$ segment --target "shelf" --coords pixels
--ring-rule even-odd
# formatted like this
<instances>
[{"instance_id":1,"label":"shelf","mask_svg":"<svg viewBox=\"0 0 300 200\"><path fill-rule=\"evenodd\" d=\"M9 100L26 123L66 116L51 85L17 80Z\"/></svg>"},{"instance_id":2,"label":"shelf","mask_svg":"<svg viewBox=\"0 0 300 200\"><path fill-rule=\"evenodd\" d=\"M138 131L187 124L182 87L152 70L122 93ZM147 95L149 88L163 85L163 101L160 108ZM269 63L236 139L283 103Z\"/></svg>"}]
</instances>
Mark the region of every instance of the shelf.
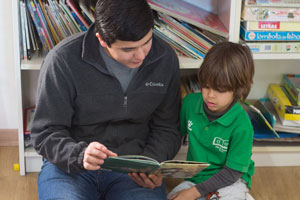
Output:
<instances>
[{"instance_id":1,"label":"shelf","mask_svg":"<svg viewBox=\"0 0 300 200\"><path fill-rule=\"evenodd\" d=\"M253 56L254 60L284 60L296 59L300 59L300 53L253 53Z\"/></svg>"},{"instance_id":2,"label":"shelf","mask_svg":"<svg viewBox=\"0 0 300 200\"><path fill-rule=\"evenodd\" d=\"M41 169L43 163L42 158L42 156L38 155L34 149L33 147L27 147L29 148L25 148L25 150L24 154L25 160L26 172L39 172Z\"/></svg>"},{"instance_id":3,"label":"shelf","mask_svg":"<svg viewBox=\"0 0 300 200\"><path fill-rule=\"evenodd\" d=\"M179 59L180 69L198 69L202 63L202 60L198 60L186 57L179 56Z\"/></svg>"},{"instance_id":4,"label":"shelf","mask_svg":"<svg viewBox=\"0 0 300 200\"><path fill-rule=\"evenodd\" d=\"M40 70L40 69L43 59L44 58L36 55L33 55L31 59L32 60L26 60L28 61L22 60L21 63L21 70Z\"/></svg>"},{"instance_id":5,"label":"shelf","mask_svg":"<svg viewBox=\"0 0 300 200\"><path fill-rule=\"evenodd\" d=\"M40 70L41 65L43 60L43 57L33 56L31 60L24 61L23 59L21 62L21 69L24 70ZM198 60L186 57L183 57L179 56L179 61L181 70L182 69L198 69L202 63L202 60Z\"/></svg>"},{"instance_id":6,"label":"shelf","mask_svg":"<svg viewBox=\"0 0 300 200\"><path fill-rule=\"evenodd\" d=\"M25 157L38 157L42 158L43 157L38 154L37 153L32 146L30 147L25 148L25 152L24 153Z\"/></svg>"}]
</instances>

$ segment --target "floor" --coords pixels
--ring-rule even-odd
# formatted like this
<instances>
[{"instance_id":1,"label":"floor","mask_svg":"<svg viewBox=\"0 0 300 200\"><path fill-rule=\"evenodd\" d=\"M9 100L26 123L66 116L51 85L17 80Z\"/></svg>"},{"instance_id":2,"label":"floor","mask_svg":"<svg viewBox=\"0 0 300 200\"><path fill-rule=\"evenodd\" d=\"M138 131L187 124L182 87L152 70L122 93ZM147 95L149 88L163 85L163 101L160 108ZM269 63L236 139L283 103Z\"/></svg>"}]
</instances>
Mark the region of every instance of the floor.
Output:
<instances>
[{"instance_id":1,"label":"floor","mask_svg":"<svg viewBox=\"0 0 300 200\"><path fill-rule=\"evenodd\" d=\"M252 180L252 184L251 195L257 200L300 200L300 166L297 167L257 167ZM0 147L0 200L37 200L37 188L36 181L39 173L27 173L26 176L20 176L18 171L14 171L13 163L18 163L18 147ZM168 186L167 190L169 190L177 184L181 180L175 179L167 179L166 182Z\"/></svg>"}]
</instances>

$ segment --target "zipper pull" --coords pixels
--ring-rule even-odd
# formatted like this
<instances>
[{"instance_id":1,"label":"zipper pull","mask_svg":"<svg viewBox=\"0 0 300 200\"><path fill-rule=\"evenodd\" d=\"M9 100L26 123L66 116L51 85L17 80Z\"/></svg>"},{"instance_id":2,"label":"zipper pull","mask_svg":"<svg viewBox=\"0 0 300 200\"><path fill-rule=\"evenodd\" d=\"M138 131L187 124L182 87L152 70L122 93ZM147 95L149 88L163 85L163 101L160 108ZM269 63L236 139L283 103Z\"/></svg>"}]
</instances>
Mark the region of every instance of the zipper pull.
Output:
<instances>
[{"instance_id":1,"label":"zipper pull","mask_svg":"<svg viewBox=\"0 0 300 200\"><path fill-rule=\"evenodd\" d=\"M124 96L123 107L127 107L127 96Z\"/></svg>"}]
</instances>

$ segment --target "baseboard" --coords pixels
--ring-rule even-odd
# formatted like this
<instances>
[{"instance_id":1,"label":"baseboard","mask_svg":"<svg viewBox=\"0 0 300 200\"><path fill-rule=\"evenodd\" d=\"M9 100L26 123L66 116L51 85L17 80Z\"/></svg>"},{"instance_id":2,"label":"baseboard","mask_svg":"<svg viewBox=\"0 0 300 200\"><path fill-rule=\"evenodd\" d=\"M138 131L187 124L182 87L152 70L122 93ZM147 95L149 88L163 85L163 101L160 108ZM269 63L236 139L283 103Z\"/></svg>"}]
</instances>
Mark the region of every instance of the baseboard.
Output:
<instances>
[{"instance_id":1,"label":"baseboard","mask_svg":"<svg viewBox=\"0 0 300 200\"><path fill-rule=\"evenodd\" d=\"M16 129L0 129L0 146L18 146L18 130Z\"/></svg>"}]
</instances>

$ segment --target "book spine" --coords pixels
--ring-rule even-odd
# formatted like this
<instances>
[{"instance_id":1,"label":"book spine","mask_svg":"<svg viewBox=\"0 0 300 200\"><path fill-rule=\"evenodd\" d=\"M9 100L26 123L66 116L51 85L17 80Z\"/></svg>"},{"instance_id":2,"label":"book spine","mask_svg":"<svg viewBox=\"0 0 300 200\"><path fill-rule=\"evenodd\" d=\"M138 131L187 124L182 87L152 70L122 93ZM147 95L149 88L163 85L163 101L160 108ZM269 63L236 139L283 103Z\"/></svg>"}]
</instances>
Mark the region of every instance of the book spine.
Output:
<instances>
[{"instance_id":1,"label":"book spine","mask_svg":"<svg viewBox=\"0 0 300 200\"><path fill-rule=\"evenodd\" d=\"M54 18L55 22L58 26L60 31L63 35L63 38L65 38L71 34L64 28L64 27L63 23L60 18L59 15L58 11L55 6L55 4L53 0L49 0L49 7L51 11L52 15Z\"/></svg>"},{"instance_id":2,"label":"book spine","mask_svg":"<svg viewBox=\"0 0 300 200\"><path fill-rule=\"evenodd\" d=\"M260 20L269 21L283 21L290 22L294 21L295 22L300 21L300 8L294 8L296 7L290 8L286 8L266 7L251 7L245 6L242 11L241 15L241 19L243 20L254 21L262 21Z\"/></svg>"},{"instance_id":3,"label":"book spine","mask_svg":"<svg viewBox=\"0 0 300 200\"><path fill-rule=\"evenodd\" d=\"M244 3L244 5L249 5L262 6L266 7L264 6L282 7L300 7L300 1L298 0L245 0Z\"/></svg>"},{"instance_id":4,"label":"book spine","mask_svg":"<svg viewBox=\"0 0 300 200\"><path fill-rule=\"evenodd\" d=\"M245 42L253 53L300 53L300 42Z\"/></svg>"},{"instance_id":5,"label":"book spine","mask_svg":"<svg viewBox=\"0 0 300 200\"><path fill-rule=\"evenodd\" d=\"M44 17L47 23L52 35L55 42L57 45L59 42L59 40L57 35L52 25L46 12L43 4L41 0L37 0L39 1L39 6L40 6Z\"/></svg>"},{"instance_id":6,"label":"book spine","mask_svg":"<svg viewBox=\"0 0 300 200\"><path fill-rule=\"evenodd\" d=\"M30 60L31 58L31 50L30 37L28 28L27 13L25 3L23 2L22 4L23 8L24 20L25 24L25 28L26 42L27 55L27 59Z\"/></svg>"},{"instance_id":7,"label":"book spine","mask_svg":"<svg viewBox=\"0 0 300 200\"><path fill-rule=\"evenodd\" d=\"M61 1L60 0L59 5L65 13L69 19L72 23L77 32L81 32L82 31L76 21L73 17L70 10L69 10L68 6Z\"/></svg>"},{"instance_id":8,"label":"book spine","mask_svg":"<svg viewBox=\"0 0 300 200\"><path fill-rule=\"evenodd\" d=\"M241 37L246 41L300 41L300 32L292 31L289 32L285 31L247 31L242 25L240 30L241 32Z\"/></svg>"},{"instance_id":9,"label":"book spine","mask_svg":"<svg viewBox=\"0 0 300 200\"><path fill-rule=\"evenodd\" d=\"M85 27L86 28L90 27L89 26L88 22L86 21L77 9L74 4L71 0L67 0L67 4L73 11L79 19L83 24Z\"/></svg>"},{"instance_id":10,"label":"book spine","mask_svg":"<svg viewBox=\"0 0 300 200\"><path fill-rule=\"evenodd\" d=\"M300 22L289 22L271 21L244 21L242 23L246 30L251 31L300 31Z\"/></svg>"},{"instance_id":11,"label":"book spine","mask_svg":"<svg viewBox=\"0 0 300 200\"><path fill-rule=\"evenodd\" d=\"M41 42L42 44L43 50L46 54L49 51L48 46L46 43L46 41L45 36L42 30L42 28L40 24L37 16L33 9L33 8L30 1L28 0L27 3L27 7L29 11L35 26Z\"/></svg>"},{"instance_id":12,"label":"book spine","mask_svg":"<svg viewBox=\"0 0 300 200\"><path fill-rule=\"evenodd\" d=\"M294 101L299 107L300 105L300 89L298 87L300 87L300 85L297 87L298 86L294 84L292 79L296 79L298 81L294 81L299 84L300 84L300 79L300 75L292 74L284 74L283 82L284 86Z\"/></svg>"},{"instance_id":13,"label":"book spine","mask_svg":"<svg viewBox=\"0 0 300 200\"><path fill-rule=\"evenodd\" d=\"M24 60L28 60L27 55L27 48L26 35L25 26L25 22L26 18L25 20L24 9L24 3L21 1L19 2L20 6L21 22L22 39L22 44L23 58Z\"/></svg>"},{"instance_id":14,"label":"book spine","mask_svg":"<svg viewBox=\"0 0 300 200\"><path fill-rule=\"evenodd\" d=\"M54 46L51 36L49 33L46 21L44 20L42 12L39 8L39 6L37 2L35 1L37 0L33 0L32 2L32 6L34 6L34 11L36 12L39 19L40 23L42 27L42 32L43 30L46 39L46 43L47 43L49 49L52 49Z\"/></svg>"}]
</instances>

